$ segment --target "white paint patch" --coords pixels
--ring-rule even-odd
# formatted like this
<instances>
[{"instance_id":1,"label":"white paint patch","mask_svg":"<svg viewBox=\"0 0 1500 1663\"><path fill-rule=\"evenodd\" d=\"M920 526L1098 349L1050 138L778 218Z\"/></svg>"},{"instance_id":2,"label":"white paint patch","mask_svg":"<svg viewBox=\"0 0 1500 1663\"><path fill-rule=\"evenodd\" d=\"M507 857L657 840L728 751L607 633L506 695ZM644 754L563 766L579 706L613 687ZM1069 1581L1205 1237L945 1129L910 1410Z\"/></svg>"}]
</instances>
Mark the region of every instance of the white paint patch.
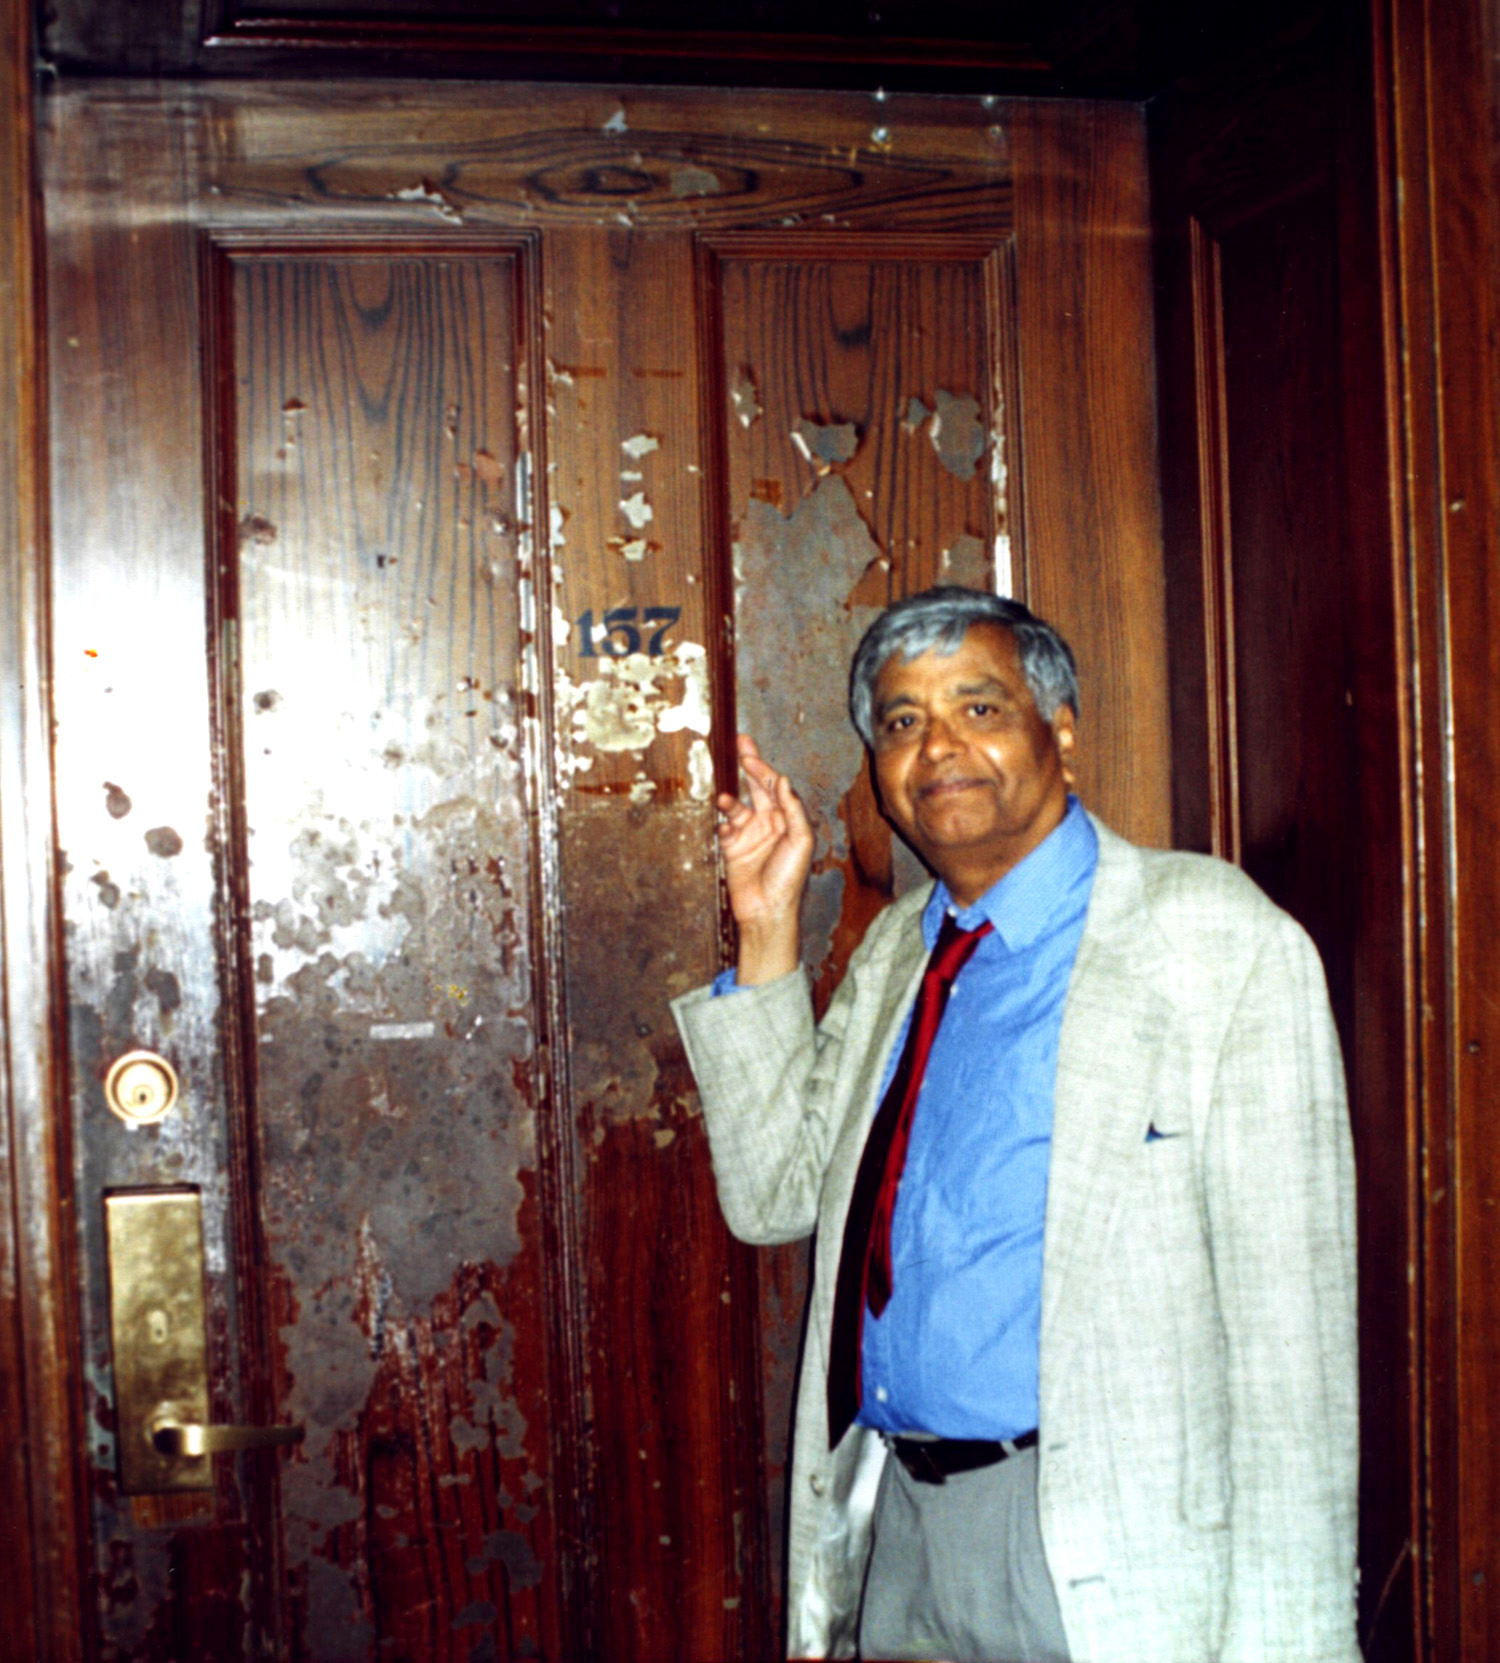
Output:
<instances>
[{"instance_id":1,"label":"white paint patch","mask_svg":"<svg viewBox=\"0 0 1500 1663\"><path fill-rule=\"evenodd\" d=\"M632 527L639 532L654 519L654 510L641 491L637 491L630 498L619 501L620 510Z\"/></svg>"},{"instance_id":2,"label":"white paint patch","mask_svg":"<svg viewBox=\"0 0 1500 1663\"><path fill-rule=\"evenodd\" d=\"M550 506L549 517L549 547L553 554L566 546L565 526L567 517L566 511L554 501Z\"/></svg>"},{"instance_id":3,"label":"white paint patch","mask_svg":"<svg viewBox=\"0 0 1500 1663\"><path fill-rule=\"evenodd\" d=\"M436 1036L436 1024L433 1020L421 1022L406 1022L376 1023L371 1025L369 1037L373 1040L399 1040L430 1039Z\"/></svg>"},{"instance_id":4,"label":"white paint patch","mask_svg":"<svg viewBox=\"0 0 1500 1663\"><path fill-rule=\"evenodd\" d=\"M681 644L663 658L675 661L677 671L684 679L684 695L682 701L663 712L658 723L659 732L665 733L689 730L707 737L711 729L711 716L709 712L706 649L700 644L688 642Z\"/></svg>"},{"instance_id":5,"label":"white paint patch","mask_svg":"<svg viewBox=\"0 0 1500 1663\"><path fill-rule=\"evenodd\" d=\"M422 203L432 207L439 217L456 224L463 224L463 215L438 188L424 180L417 184L391 193L393 200Z\"/></svg>"},{"instance_id":6,"label":"white paint patch","mask_svg":"<svg viewBox=\"0 0 1500 1663\"><path fill-rule=\"evenodd\" d=\"M633 461L639 461L645 456L660 449L660 438L641 432L622 442L621 448Z\"/></svg>"},{"instance_id":7,"label":"white paint patch","mask_svg":"<svg viewBox=\"0 0 1500 1663\"><path fill-rule=\"evenodd\" d=\"M691 800L698 802L707 802L712 800L714 793L714 772L710 749L704 740L700 738L694 740L690 748L688 762Z\"/></svg>"},{"instance_id":8,"label":"white paint patch","mask_svg":"<svg viewBox=\"0 0 1500 1663\"><path fill-rule=\"evenodd\" d=\"M577 685L560 668L555 682L560 734L568 714L574 744L610 752L643 752L659 733L690 731L707 736L711 724L707 696L707 656L702 644L688 642L654 658L642 653L601 659L599 677ZM560 760L565 772L591 767L591 758L576 756ZM681 697L674 699L675 687L668 684L681 684Z\"/></svg>"},{"instance_id":9,"label":"white paint patch","mask_svg":"<svg viewBox=\"0 0 1500 1663\"><path fill-rule=\"evenodd\" d=\"M995 591L1000 597L1014 598L1014 581L1011 542L1009 535L1003 532L996 535L994 545Z\"/></svg>"},{"instance_id":10,"label":"white paint patch","mask_svg":"<svg viewBox=\"0 0 1500 1663\"><path fill-rule=\"evenodd\" d=\"M625 110L622 105L602 126L602 130L611 133L623 133L628 131L628 124Z\"/></svg>"},{"instance_id":11,"label":"white paint patch","mask_svg":"<svg viewBox=\"0 0 1500 1663\"><path fill-rule=\"evenodd\" d=\"M634 539L623 543L621 551L626 561L637 562L643 561L648 551L648 542L643 539Z\"/></svg>"}]
</instances>

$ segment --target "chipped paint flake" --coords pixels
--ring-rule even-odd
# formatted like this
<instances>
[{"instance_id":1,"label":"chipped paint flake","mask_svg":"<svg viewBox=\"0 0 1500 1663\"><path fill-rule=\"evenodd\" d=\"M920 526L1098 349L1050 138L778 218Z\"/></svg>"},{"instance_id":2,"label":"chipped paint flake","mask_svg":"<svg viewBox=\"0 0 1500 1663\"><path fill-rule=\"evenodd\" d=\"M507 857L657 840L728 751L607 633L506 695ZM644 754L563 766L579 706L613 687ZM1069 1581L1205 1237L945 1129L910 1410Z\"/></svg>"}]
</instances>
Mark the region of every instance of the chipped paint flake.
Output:
<instances>
[{"instance_id":1,"label":"chipped paint flake","mask_svg":"<svg viewBox=\"0 0 1500 1663\"><path fill-rule=\"evenodd\" d=\"M693 801L703 803L711 801L714 796L714 770L711 752L705 740L700 738L694 740L690 748L688 760L689 780L689 795Z\"/></svg>"},{"instance_id":2,"label":"chipped paint flake","mask_svg":"<svg viewBox=\"0 0 1500 1663\"><path fill-rule=\"evenodd\" d=\"M659 437L642 432L634 435L621 442L621 449L634 461L638 461L647 455L660 450L661 441Z\"/></svg>"},{"instance_id":3,"label":"chipped paint flake","mask_svg":"<svg viewBox=\"0 0 1500 1663\"><path fill-rule=\"evenodd\" d=\"M621 105L602 125L602 132L622 134L628 131L628 123L625 109Z\"/></svg>"},{"instance_id":4,"label":"chipped paint flake","mask_svg":"<svg viewBox=\"0 0 1500 1663\"><path fill-rule=\"evenodd\" d=\"M950 547L941 551L940 578L943 583L988 591L994 588L994 571L987 554L983 540L972 534L964 533Z\"/></svg>"},{"instance_id":5,"label":"chipped paint flake","mask_svg":"<svg viewBox=\"0 0 1500 1663\"><path fill-rule=\"evenodd\" d=\"M684 689L681 701L662 712L657 728L663 733L690 731L706 737L711 730L711 717L708 704L708 682L706 649L698 643L684 642L663 657L674 662L678 673L683 679Z\"/></svg>"},{"instance_id":6,"label":"chipped paint flake","mask_svg":"<svg viewBox=\"0 0 1500 1663\"><path fill-rule=\"evenodd\" d=\"M985 431L980 421L978 400L970 395L954 395L941 388L936 391L936 410L929 428L929 437L944 467L957 478L964 480L972 479L987 442Z\"/></svg>"},{"instance_id":7,"label":"chipped paint flake","mask_svg":"<svg viewBox=\"0 0 1500 1663\"><path fill-rule=\"evenodd\" d=\"M633 529L637 531L643 530L654 518L654 510L647 500L643 491L637 491L628 498L621 500L619 504L621 512Z\"/></svg>"},{"instance_id":8,"label":"chipped paint flake","mask_svg":"<svg viewBox=\"0 0 1500 1663\"><path fill-rule=\"evenodd\" d=\"M442 218L452 223L463 224L463 216L461 210L453 204L441 189L425 179L412 186L406 187L391 193L391 200L427 204Z\"/></svg>"},{"instance_id":9,"label":"chipped paint flake","mask_svg":"<svg viewBox=\"0 0 1500 1663\"><path fill-rule=\"evenodd\" d=\"M855 456L859 443L859 432L855 423L818 424L800 416L791 429L791 438L804 459L825 473L834 465L846 463Z\"/></svg>"},{"instance_id":10,"label":"chipped paint flake","mask_svg":"<svg viewBox=\"0 0 1500 1663\"><path fill-rule=\"evenodd\" d=\"M654 658L642 653L600 660L600 676L578 685L559 671L556 698L560 716L570 711L573 740L607 752L643 752L659 733L690 731L706 736L710 730L706 649L699 643L685 642ZM567 764L571 770L590 765L574 759Z\"/></svg>"},{"instance_id":11,"label":"chipped paint flake","mask_svg":"<svg viewBox=\"0 0 1500 1663\"><path fill-rule=\"evenodd\" d=\"M622 543L621 548L621 553L626 560L632 562L640 562L644 560L649 548L648 542L644 539L633 539Z\"/></svg>"},{"instance_id":12,"label":"chipped paint flake","mask_svg":"<svg viewBox=\"0 0 1500 1663\"><path fill-rule=\"evenodd\" d=\"M675 199L681 199L722 194L723 186L718 175L710 169L692 164L686 164L672 167L669 176L669 195Z\"/></svg>"},{"instance_id":13,"label":"chipped paint flake","mask_svg":"<svg viewBox=\"0 0 1500 1663\"><path fill-rule=\"evenodd\" d=\"M933 415L932 409L920 398L914 395L909 400L905 414L901 420L901 427L909 434L915 434Z\"/></svg>"},{"instance_id":14,"label":"chipped paint flake","mask_svg":"<svg viewBox=\"0 0 1500 1663\"><path fill-rule=\"evenodd\" d=\"M369 1031L371 1040L416 1040L433 1038L436 1034L436 1023L432 1021L388 1022L372 1024Z\"/></svg>"},{"instance_id":15,"label":"chipped paint flake","mask_svg":"<svg viewBox=\"0 0 1500 1663\"><path fill-rule=\"evenodd\" d=\"M730 402L735 415L743 427L748 430L763 413L758 397L756 382L748 366L739 366L729 386Z\"/></svg>"}]
</instances>

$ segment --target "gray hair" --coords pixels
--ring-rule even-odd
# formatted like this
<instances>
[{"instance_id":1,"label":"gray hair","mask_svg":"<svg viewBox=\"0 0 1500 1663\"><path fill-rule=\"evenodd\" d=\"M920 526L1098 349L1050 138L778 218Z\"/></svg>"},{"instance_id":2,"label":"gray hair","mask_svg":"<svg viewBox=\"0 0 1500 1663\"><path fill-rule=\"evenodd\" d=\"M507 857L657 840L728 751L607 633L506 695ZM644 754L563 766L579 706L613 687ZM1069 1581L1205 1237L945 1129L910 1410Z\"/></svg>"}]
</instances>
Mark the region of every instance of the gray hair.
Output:
<instances>
[{"instance_id":1,"label":"gray hair","mask_svg":"<svg viewBox=\"0 0 1500 1663\"><path fill-rule=\"evenodd\" d=\"M1016 600L955 586L938 586L901 600L888 607L867 630L854 655L850 671L849 708L854 726L867 746L874 741L873 710L875 684L883 667L899 651L905 663L934 648L944 657L957 651L969 629L979 623L996 623L1011 631L1017 646L1020 665L1039 712L1049 721L1062 704L1078 715L1079 701L1076 661L1070 647L1056 630Z\"/></svg>"}]
</instances>

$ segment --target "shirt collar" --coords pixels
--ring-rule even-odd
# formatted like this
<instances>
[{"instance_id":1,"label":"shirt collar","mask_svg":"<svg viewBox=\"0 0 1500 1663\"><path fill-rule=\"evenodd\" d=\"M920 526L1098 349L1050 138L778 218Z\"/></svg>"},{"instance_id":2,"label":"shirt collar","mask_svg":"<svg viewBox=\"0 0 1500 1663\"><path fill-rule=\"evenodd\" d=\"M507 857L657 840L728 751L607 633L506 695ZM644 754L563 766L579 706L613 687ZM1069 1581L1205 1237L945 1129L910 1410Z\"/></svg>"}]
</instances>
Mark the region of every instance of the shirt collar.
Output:
<instances>
[{"instance_id":1,"label":"shirt collar","mask_svg":"<svg viewBox=\"0 0 1500 1663\"><path fill-rule=\"evenodd\" d=\"M929 951L934 947L945 911L953 911L961 928L971 929L988 920L1009 951L1027 946L1086 907L1098 853L1098 835L1076 796L1070 793L1064 818L1049 836L967 909L958 909L945 885L939 878L922 917L923 937Z\"/></svg>"}]
</instances>

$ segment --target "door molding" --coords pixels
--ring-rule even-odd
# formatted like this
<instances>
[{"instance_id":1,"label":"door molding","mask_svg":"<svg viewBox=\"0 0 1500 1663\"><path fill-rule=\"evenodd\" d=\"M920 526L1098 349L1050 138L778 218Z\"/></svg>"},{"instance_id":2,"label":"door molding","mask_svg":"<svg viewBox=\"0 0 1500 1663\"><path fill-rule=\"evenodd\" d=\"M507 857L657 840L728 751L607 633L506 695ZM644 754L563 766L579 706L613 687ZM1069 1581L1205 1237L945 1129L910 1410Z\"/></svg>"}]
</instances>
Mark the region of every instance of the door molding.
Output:
<instances>
[{"instance_id":1,"label":"door molding","mask_svg":"<svg viewBox=\"0 0 1500 1663\"><path fill-rule=\"evenodd\" d=\"M14 1653L57 1663L82 1656L81 1517L74 1407L77 1394L67 1276L71 1237L61 1201L65 1163L54 1029L58 983L49 730L45 373L35 160L32 7L14 0L0 11L0 398L0 1196L0 1421L16 1430L0 1463L0 1525L13 1566L7 1598L7 1624Z\"/></svg>"},{"instance_id":2,"label":"door molding","mask_svg":"<svg viewBox=\"0 0 1500 1663\"><path fill-rule=\"evenodd\" d=\"M1484 1260L1494 1241L1493 1205L1500 1148L1492 1107L1500 1025L1492 994L1500 975L1500 939L1494 927L1500 887L1494 860L1495 767L1500 763L1500 689L1493 664L1500 598L1495 581L1494 527L1500 507L1499 297L1494 275L1500 252L1500 181L1496 180L1497 20L1475 0L1435 7L1416 0L1375 0L1370 12L1374 37L1387 352L1392 369L1387 417L1395 466L1391 505L1404 631L1397 674L1404 719L1407 840L1411 846L1407 962L1413 1131L1424 1180L1412 1200L1417 1247L1413 1272L1419 1432L1417 1483L1423 1525L1417 1541L1420 1655L1443 1659L1491 1655L1500 1641L1499 1477L1485 1452L1496 1437L1500 1368L1492 1340L1500 1301Z\"/></svg>"}]
</instances>

